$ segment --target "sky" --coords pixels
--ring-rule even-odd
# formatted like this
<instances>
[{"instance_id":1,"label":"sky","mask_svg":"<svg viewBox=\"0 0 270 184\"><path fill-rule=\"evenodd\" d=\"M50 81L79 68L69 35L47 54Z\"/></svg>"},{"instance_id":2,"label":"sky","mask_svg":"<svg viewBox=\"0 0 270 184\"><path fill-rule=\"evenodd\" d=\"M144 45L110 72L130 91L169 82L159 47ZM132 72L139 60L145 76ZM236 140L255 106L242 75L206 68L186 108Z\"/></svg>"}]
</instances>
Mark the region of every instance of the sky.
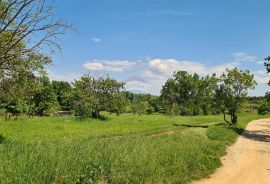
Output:
<instances>
[{"instance_id":1,"label":"sky","mask_svg":"<svg viewBox=\"0 0 270 184\"><path fill-rule=\"evenodd\" d=\"M83 75L88 73L97 76L107 75L120 81L127 81L127 79L140 79L144 84L140 88L143 92L158 95L162 86L168 78L172 77L174 71L185 70L191 73L195 72L203 76L213 73L220 75L228 68L236 67L249 70L253 73L258 84L255 90L248 93L252 96L261 96L270 90L267 83L270 79L263 64L266 56L270 55L270 14L269 10L270 0L198 0L75 0L57 0L58 7L56 14L75 26L75 30L69 31L63 38L63 46L62 53L53 56L54 65L48 68L50 79L57 80L73 81Z\"/></svg>"}]
</instances>

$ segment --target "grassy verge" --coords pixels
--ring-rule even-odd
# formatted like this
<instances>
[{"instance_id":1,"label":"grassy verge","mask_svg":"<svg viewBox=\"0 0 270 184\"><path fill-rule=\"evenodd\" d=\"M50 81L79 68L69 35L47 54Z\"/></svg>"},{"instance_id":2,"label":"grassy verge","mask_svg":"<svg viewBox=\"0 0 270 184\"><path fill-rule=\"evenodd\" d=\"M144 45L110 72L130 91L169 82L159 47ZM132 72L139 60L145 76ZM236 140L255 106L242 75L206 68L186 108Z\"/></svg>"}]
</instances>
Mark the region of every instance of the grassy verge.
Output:
<instances>
[{"instance_id":1,"label":"grassy verge","mask_svg":"<svg viewBox=\"0 0 270 184\"><path fill-rule=\"evenodd\" d=\"M250 120L261 118L255 114L240 114L240 124L236 127L232 128L222 123L222 116L192 117L170 117L161 115L137 116L126 114L119 117L108 114L107 121L89 120L80 121L70 117L64 117L55 118L49 117L28 119L13 121L6 121L0 120L0 131L3 137L0 143L0 183L96 183L100 182L117 183L184 183L207 176L220 166L220 157L225 154L226 146L234 142L238 134ZM168 135L167 131L174 132Z\"/></svg>"}]
</instances>

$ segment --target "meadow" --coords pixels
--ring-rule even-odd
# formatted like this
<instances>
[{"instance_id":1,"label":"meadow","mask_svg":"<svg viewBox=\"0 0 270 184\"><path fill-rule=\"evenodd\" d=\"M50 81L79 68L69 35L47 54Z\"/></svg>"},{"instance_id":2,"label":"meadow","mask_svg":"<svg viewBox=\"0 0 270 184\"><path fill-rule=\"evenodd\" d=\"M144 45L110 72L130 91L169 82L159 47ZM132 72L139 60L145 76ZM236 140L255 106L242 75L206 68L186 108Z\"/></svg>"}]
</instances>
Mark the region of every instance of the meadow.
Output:
<instances>
[{"instance_id":1,"label":"meadow","mask_svg":"<svg viewBox=\"0 0 270 184\"><path fill-rule=\"evenodd\" d=\"M239 124L234 127L225 125L222 116L200 116L192 117L157 115L140 115L124 114L120 116L105 114L105 120L97 120L91 119L79 120L72 116L58 117L46 117L20 118L16 120L8 120L0 119L0 156L0 183L23 183L55 183L59 184L70 183L82 184L87 183L185 183L208 176L221 164L220 159L225 153L226 147L234 142L239 134L250 120L263 118L254 113L242 113L239 117Z\"/></svg>"}]
</instances>

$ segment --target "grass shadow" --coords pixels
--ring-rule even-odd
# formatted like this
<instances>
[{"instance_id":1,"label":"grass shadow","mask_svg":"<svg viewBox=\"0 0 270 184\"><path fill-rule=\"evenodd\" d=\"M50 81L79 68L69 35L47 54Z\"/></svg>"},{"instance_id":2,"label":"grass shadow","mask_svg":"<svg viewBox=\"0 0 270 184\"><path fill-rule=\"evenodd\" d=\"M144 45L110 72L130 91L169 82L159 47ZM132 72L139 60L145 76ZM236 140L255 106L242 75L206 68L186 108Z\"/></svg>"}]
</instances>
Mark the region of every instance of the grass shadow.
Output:
<instances>
[{"instance_id":1,"label":"grass shadow","mask_svg":"<svg viewBox=\"0 0 270 184\"><path fill-rule=\"evenodd\" d=\"M181 124L183 125L179 125L183 127L194 128L207 128L210 126L208 125L195 125Z\"/></svg>"},{"instance_id":2,"label":"grass shadow","mask_svg":"<svg viewBox=\"0 0 270 184\"><path fill-rule=\"evenodd\" d=\"M172 124L175 126L179 126L191 128L208 128L210 126L220 126L225 124L222 122L220 122L213 125L205 124L194 124L196 125L192 124L194 125L186 124Z\"/></svg>"},{"instance_id":3,"label":"grass shadow","mask_svg":"<svg viewBox=\"0 0 270 184\"><path fill-rule=\"evenodd\" d=\"M5 137L0 134L0 144L1 144L5 141Z\"/></svg>"},{"instance_id":4,"label":"grass shadow","mask_svg":"<svg viewBox=\"0 0 270 184\"><path fill-rule=\"evenodd\" d=\"M239 135L241 135L244 131L245 129L244 128L240 128L235 126L229 126L229 129L233 130L235 132Z\"/></svg>"}]
</instances>

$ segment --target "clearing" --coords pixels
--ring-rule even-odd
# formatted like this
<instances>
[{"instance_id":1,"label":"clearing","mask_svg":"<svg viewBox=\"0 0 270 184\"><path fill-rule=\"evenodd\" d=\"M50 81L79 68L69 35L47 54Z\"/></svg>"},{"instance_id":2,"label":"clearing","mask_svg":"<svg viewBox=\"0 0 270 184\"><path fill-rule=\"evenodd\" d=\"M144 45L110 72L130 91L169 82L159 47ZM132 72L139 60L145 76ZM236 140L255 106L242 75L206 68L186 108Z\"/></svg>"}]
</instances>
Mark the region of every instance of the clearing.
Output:
<instances>
[{"instance_id":1,"label":"clearing","mask_svg":"<svg viewBox=\"0 0 270 184\"><path fill-rule=\"evenodd\" d=\"M6 121L0 118L0 183L10 184L17 183L51 183L58 184L69 183L88 184L102 181L106 183L188 183L208 176L221 166L220 158L225 155L226 147L234 142L248 122L263 117L253 113L239 114L239 125L233 128L224 124L222 116L202 116L190 117L168 116L158 114L154 115L140 115L124 114L118 117L114 115L105 114L106 118L102 121L91 119L79 120L71 116L63 117L38 117ZM270 163L263 160L261 164Z\"/></svg>"}]
</instances>

